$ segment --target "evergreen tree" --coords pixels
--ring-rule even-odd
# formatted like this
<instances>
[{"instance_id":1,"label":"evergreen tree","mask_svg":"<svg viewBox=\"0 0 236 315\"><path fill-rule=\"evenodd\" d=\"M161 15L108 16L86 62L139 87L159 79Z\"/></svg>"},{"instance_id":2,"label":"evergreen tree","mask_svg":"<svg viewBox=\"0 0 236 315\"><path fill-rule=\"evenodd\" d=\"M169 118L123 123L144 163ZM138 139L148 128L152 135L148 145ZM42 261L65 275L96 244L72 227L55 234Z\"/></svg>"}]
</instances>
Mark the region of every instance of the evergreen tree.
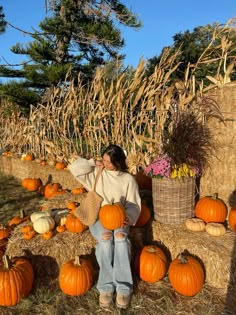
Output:
<instances>
[{"instance_id":1,"label":"evergreen tree","mask_svg":"<svg viewBox=\"0 0 236 315\"><path fill-rule=\"evenodd\" d=\"M120 1L108 1L88 0L84 1L70 0L53 1L50 7L51 11L50 16L45 18L39 25L42 32L36 32L32 34L33 41L24 47L18 43L10 49L16 54L23 54L28 57L28 61L24 63L20 69L11 70L13 69L4 66L0 66L0 76L19 79L3 85L0 89L0 94L23 107L29 108L30 104L36 105L40 101L44 100L48 90L65 82L65 77L68 81L77 79L79 74L86 84L92 78L96 68L100 65L105 64L106 60L122 60L123 56L119 56L119 51L124 45L124 41L121 35L121 31L114 23L118 23L128 27L137 28L141 27L141 23L132 12L127 9Z\"/></svg>"},{"instance_id":2,"label":"evergreen tree","mask_svg":"<svg viewBox=\"0 0 236 315\"><path fill-rule=\"evenodd\" d=\"M181 63L171 78L176 79L184 80L185 72L189 63L194 66L190 69L192 70L197 80L207 83L210 81L206 81L206 75L214 76L218 73L223 73L223 62L221 62L226 55L228 64L235 58L236 36L235 28L226 25L220 25L216 23L212 25L201 26L194 28L192 32L188 30L183 33L178 33L173 36L174 43L170 48L173 53L180 48L181 52L175 63ZM147 63L146 72L147 76L153 72L155 67L160 61L160 55L149 59ZM232 71L231 80L235 80L235 75ZM219 64L222 64L222 68L219 68Z\"/></svg>"}]
</instances>

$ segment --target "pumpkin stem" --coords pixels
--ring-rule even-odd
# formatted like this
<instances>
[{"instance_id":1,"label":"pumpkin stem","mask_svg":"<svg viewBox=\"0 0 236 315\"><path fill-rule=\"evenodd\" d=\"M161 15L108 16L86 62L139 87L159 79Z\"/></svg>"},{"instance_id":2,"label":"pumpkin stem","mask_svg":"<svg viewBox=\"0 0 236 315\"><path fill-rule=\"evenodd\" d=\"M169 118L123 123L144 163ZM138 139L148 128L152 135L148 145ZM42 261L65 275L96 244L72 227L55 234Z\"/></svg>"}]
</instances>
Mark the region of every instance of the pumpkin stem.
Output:
<instances>
[{"instance_id":1,"label":"pumpkin stem","mask_svg":"<svg viewBox=\"0 0 236 315\"><path fill-rule=\"evenodd\" d=\"M149 247L147 250L147 252L153 253L157 251L156 250L154 247Z\"/></svg>"},{"instance_id":2,"label":"pumpkin stem","mask_svg":"<svg viewBox=\"0 0 236 315\"><path fill-rule=\"evenodd\" d=\"M8 270L8 268L9 270L12 264L11 263L10 257L7 255L3 255L2 259L3 261L4 268Z\"/></svg>"},{"instance_id":3,"label":"pumpkin stem","mask_svg":"<svg viewBox=\"0 0 236 315\"><path fill-rule=\"evenodd\" d=\"M212 196L213 201L214 200L218 199L218 193L214 193Z\"/></svg>"},{"instance_id":4,"label":"pumpkin stem","mask_svg":"<svg viewBox=\"0 0 236 315\"><path fill-rule=\"evenodd\" d=\"M81 266L80 259L80 257L79 256L75 256L74 263L75 266Z\"/></svg>"},{"instance_id":5,"label":"pumpkin stem","mask_svg":"<svg viewBox=\"0 0 236 315\"><path fill-rule=\"evenodd\" d=\"M25 210L23 209L21 210L20 211L20 219L23 219L25 216Z\"/></svg>"},{"instance_id":6,"label":"pumpkin stem","mask_svg":"<svg viewBox=\"0 0 236 315\"><path fill-rule=\"evenodd\" d=\"M185 264L189 261L188 260L183 254L179 254L178 257L180 261L181 264Z\"/></svg>"}]
</instances>

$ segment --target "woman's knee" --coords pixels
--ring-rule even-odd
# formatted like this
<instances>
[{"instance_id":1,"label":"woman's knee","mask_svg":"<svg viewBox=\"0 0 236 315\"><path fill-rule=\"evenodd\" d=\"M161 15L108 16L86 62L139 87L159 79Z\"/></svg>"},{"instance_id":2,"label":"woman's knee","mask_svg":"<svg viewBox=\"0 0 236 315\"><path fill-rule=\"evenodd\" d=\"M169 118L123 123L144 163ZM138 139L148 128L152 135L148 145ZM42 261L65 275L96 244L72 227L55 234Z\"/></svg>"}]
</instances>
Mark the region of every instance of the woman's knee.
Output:
<instances>
[{"instance_id":1,"label":"woman's knee","mask_svg":"<svg viewBox=\"0 0 236 315\"><path fill-rule=\"evenodd\" d=\"M102 240L108 240L112 239L112 232L107 231L103 233L102 236Z\"/></svg>"},{"instance_id":2,"label":"woman's knee","mask_svg":"<svg viewBox=\"0 0 236 315\"><path fill-rule=\"evenodd\" d=\"M121 240L123 239L123 241L126 237L126 233L124 232L118 232L115 234L115 238Z\"/></svg>"}]
</instances>

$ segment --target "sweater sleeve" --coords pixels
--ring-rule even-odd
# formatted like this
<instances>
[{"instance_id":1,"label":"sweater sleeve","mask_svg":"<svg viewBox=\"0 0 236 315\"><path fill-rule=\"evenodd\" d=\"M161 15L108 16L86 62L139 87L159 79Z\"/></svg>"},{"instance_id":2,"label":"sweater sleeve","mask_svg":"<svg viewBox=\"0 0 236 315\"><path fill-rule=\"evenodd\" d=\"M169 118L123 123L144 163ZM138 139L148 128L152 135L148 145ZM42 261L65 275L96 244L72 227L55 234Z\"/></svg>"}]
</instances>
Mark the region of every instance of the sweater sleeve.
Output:
<instances>
[{"instance_id":1,"label":"sweater sleeve","mask_svg":"<svg viewBox=\"0 0 236 315\"><path fill-rule=\"evenodd\" d=\"M130 183L129 186L127 194L127 196L125 204L126 213L130 223L130 225L135 225L139 217L141 210L141 198L139 192L138 185L134 178Z\"/></svg>"},{"instance_id":2,"label":"sweater sleeve","mask_svg":"<svg viewBox=\"0 0 236 315\"><path fill-rule=\"evenodd\" d=\"M87 190L91 191L92 189L95 177L95 163L93 159L88 160L80 157L78 159L68 166L68 168L71 173Z\"/></svg>"}]
</instances>

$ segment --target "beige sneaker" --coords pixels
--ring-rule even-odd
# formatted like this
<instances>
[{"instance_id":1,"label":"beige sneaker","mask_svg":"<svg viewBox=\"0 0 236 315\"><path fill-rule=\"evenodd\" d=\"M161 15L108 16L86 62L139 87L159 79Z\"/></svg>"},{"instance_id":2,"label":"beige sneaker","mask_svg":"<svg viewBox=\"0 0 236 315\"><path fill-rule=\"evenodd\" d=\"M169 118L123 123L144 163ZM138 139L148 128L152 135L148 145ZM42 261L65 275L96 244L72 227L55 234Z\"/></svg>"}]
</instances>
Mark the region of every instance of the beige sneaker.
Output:
<instances>
[{"instance_id":1,"label":"beige sneaker","mask_svg":"<svg viewBox=\"0 0 236 315\"><path fill-rule=\"evenodd\" d=\"M118 308L127 309L130 303L131 295L129 294L119 294L118 292L116 299L116 304Z\"/></svg>"},{"instance_id":2,"label":"beige sneaker","mask_svg":"<svg viewBox=\"0 0 236 315\"><path fill-rule=\"evenodd\" d=\"M113 293L111 292L102 292L101 294L100 292L99 301L99 305L102 307L109 307L113 299Z\"/></svg>"}]
</instances>

